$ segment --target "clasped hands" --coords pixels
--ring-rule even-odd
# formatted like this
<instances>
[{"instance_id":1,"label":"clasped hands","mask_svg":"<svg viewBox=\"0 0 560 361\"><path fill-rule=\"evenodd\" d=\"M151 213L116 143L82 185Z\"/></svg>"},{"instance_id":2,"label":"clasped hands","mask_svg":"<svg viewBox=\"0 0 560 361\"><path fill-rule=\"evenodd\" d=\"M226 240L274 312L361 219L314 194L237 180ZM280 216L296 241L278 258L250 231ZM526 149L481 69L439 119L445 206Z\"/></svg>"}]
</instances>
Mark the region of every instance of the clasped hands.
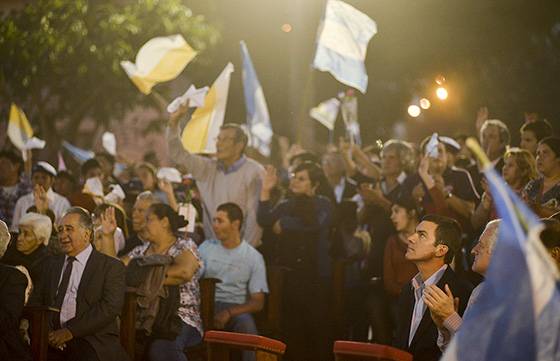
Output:
<instances>
[{"instance_id":1,"label":"clasped hands","mask_svg":"<svg viewBox=\"0 0 560 361\"><path fill-rule=\"evenodd\" d=\"M72 333L67 328L63 328L61 329L60 329L49 332L48 336L49 344L51 347L62 350L66 347L66 343L72 339L73 337Z\"/></svg>"}]
</instances>

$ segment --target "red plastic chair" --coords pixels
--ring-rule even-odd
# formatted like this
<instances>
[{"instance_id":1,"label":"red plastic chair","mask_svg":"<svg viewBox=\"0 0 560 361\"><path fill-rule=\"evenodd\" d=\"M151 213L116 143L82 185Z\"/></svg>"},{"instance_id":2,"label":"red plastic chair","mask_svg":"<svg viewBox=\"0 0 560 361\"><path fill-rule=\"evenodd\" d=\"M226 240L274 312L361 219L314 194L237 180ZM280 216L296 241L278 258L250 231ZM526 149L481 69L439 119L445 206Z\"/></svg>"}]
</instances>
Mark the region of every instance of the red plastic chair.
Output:
<instances>
[{"instance_id":1,"label":"red plastic chair","mask_svg":"<svg viewBox=\"0 0 560 361\"><path fill-rule=\"evenodd\" d=\"M336 341L334 345L333 352L334 352L336 361L374 360L393 361L413 361L413 356L409 353L387 345L365 343L349 341Z\"/></svg>"},{"instance_id":2,"label":"red plastic chair","mask_svg":"<svg viewBox=\"0 0 560 361\"><path fill-rule=\"evenodd\" d=\"M230 350L235 349L254 351L256 356L256 361L276 361L280 360L286 349L286 345L280 341L265 337L256 335L219 331L206 331L204 339L207 345L208 355L208 361L230 361Z\"/></svg>"}]
</instances>

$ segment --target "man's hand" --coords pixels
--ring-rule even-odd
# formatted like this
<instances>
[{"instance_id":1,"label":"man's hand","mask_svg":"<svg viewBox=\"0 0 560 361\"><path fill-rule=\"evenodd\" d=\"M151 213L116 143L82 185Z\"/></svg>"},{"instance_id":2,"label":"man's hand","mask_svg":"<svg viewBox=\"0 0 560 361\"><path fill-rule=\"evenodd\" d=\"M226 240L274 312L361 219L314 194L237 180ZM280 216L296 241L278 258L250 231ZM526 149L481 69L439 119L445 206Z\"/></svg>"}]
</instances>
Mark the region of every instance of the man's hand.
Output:
<instances>
[{"instance_id":1,"label":"man's hand","mask_svg":"<svg viewBox=\"0 0 560 361\"><path fill-rule=\"evenodd\" d=\"M186 104L180 106L178 110L173 113L170 114L169 120L168 124L170 128L174 128L177 127L180 118L185 115L188 111L189 100L188 102L187 100Z\"/></svg>"},{"instance_id":2,"label":"man's hand","mask_svg":"<svg viewBox=\"0 0 560 361\"><path fill-rule=\"evenodd\" d=\"M115 214L115 208L113 207L108 207L101 215L101 228L103 235L112 236L117 228L117 224Z\"/></svg>"},{"instance_id":3,"label":"man's hand","mask_svg":"<svg viewBox=\"0 0 560 361\"><path fill-rule=\"evenodd\" d=\"M174 192L172 183L165 179L159 179L158 181L158 185L159 189L163 191L164 193L168 195L173 193Z\"/></svg>"},{"instance_id":4,"label":"man's hand","mask_svg":"<svg viewBox=\"0 0 560 361\"><path fill-rule=\"evenodd\" d=\"M49 332L48 336L49 342L50 345L55 348L61 349L65 347L66 342L70 341L73 337L72 333L66 328L62 328L54 331Z\"/></svg>"},{"instance_id":5,"label":"man's hand","mask_svg":"<svg viewBox=\"0 0 560 361\"><path fill-rule=\"evenodd\" d=\"M226 309L219 312L215 315L214 320L214 324L217 329L224 329L226 325L229 321L231 317L231 313Z\"/></svg>"},{"instance_id":6,"label":"man's hand","mask_svg":"<svg viewBox=\"0 0 560 361\"><path fill-rule=\"evenodd\" d=\"M35 206L37 210L37 212L41 214L45 214L47 211L49 207L47 195L47 193L44 188L40 185L35 185L33 191Z\"/></svg>"},{"instance_id":7,"label":"man's hand","mask_svg":"<svg viewBox=\"0 0 560 361\"><path fill-rule=\"evenodd\" d=\"M423 298L425 303L430 310L432 318L437 327L441 328L445 319L455 312L457 311L459 298L454 298L448 285L446 283L444 292L438 287L434 285L427 286L424 291Z\"/></svg>"}]
</instances>

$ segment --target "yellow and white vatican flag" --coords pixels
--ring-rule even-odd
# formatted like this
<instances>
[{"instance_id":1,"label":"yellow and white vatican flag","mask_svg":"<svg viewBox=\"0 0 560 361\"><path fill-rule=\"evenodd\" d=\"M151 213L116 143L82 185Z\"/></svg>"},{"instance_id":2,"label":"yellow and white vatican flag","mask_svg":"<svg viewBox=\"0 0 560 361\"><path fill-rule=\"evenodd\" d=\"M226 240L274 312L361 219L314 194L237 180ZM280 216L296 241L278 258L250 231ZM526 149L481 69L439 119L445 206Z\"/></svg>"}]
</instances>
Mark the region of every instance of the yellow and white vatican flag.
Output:
<instances>
[{"instance_id":1,"label":"yellow and white vatican flag","mask_svg":"<svg viewBox=\"0 0 560 361\"><path fill-rule=\"evenodd\" d=\"M17 106L16 104L12 103L10 110L8 126L8 135L12 143L20 150L24 150L26 142L33 137L33 131L31 126L25 114L22 109Z\"/></svg>"},{"instance_id":2,"label":"yellow and white vatican flag","mask_svg":"<svg viewBox=\"0 0 560 361\"><path fill-rule=\"evenodd\" d=\"M46 143L44 141L33 136L33 130L23 110L13 103L11 105L8 124L8 130L7 132L10 140L22 153L23 159L27 161L27 150L44 148Z\"/></svg>"},{"instance_id":3,"label":"yellow and white vatican flag","mask_svg":"<svg viewBox=\"0 0 560 361\"><path fill-rule=\"evenodd\" d=\"M142 93L149 94L151 90L156 84L174 79L179 75L190 61L195 57L197 53L185 40L180 34L170 36L154 38L145 43L140 49L136 57L135 63L128 61L121 61L121 65L132 81Z\"/></svg>"},{"instance_id":4,"label":"yellow and white vatican flag","mask_svg":"<svg viewBox=\"0 0 560 361\"><path fill-rule=\"evenodd\" d=\"M214 139L218 136L219 130L223 122L226 108L231 74L234 70L233 63L228 63L224 69L212 85L205 98L203 106L196 109L191 118L185 127L182 134L182 143L184 148L192 153L215 153L216 149Z\"/></svg>"}]
</instances>

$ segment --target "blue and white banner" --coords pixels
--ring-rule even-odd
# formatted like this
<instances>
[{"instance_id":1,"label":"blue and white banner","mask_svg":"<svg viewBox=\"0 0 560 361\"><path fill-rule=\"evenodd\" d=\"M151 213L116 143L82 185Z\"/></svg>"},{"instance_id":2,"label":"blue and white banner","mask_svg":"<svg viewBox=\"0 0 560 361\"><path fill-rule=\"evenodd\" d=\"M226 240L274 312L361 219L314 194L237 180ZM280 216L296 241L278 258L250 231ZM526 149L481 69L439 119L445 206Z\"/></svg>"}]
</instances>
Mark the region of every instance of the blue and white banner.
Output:
<instances>
[{"instance_id":1,"label":"blue and white banner","mask_svg":"<svg viewBox=\"0 0 560 361\"><path fill-rule=\"evenodd\" d=\"M377 32L377 24L366 15L353 7L339 0L328 0L324 18L320 26L315 57L312 66L319 70L330 72L337 80L346 85L351 86L365 93L367 88L368 78L364 62L369 41Z\"/></svg>"},{"instance_id":2,"label":"blue and white banner","mask_svg":"<svg viewBox=\"0 0 560 361\"><path fill-rule=\"evenodd\" d=\"M477 301L468 312L461 327L441 360L479 361L489 360L549 361L560 360L560 276L556 265L538 237L543 226L538 218L508 186L492 167L487 166L484 171L489 183L494 204L502 221L497 242L483 288Z\"/></svg>"},{"instance_id":3,"label":"blue and white banner","mask_svg":"<svg viewBox=\"0 0 560 361\"><path fill-rule=\"evenodd\" d=\"M273 133L270 122L270 118L263 90L260 84L245 42L240 41L243 65L242 75L247 116L247 126L249 130L251 140L250 145L256 148L259 152L265 156L270 156L270 144Z\"/></svg>"},{"instance_id":4,"label":"blue and white banner","mask_svg":"<svg viewBox=\"0 0 560 361\"><path fill-rule=\"evenodd\" d=\"M66 141L62 142L63 147L67 149L71 155L77 162L81 164L85 162L87 160L95 157L95 153L92 151L82 149L77 147Z\"/></svg>"}]
</instances>

